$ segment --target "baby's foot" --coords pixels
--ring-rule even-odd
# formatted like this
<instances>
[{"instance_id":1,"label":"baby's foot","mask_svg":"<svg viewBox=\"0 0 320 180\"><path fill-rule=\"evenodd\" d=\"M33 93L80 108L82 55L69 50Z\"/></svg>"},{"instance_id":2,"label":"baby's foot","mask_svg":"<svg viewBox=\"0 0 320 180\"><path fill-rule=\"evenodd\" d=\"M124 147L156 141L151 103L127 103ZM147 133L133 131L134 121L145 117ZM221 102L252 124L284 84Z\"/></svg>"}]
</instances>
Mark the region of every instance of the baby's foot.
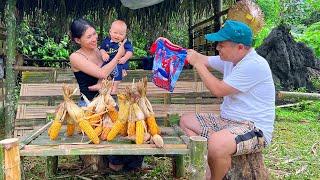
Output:
<instances>
[{"instance_id":1,"label":"baby's foot","mask_svg":"<svg viewBox=\"0 0 320 180\"><path fill-rule=\"evenodd\" d=\"M99 91L101 88L101 83L99 83L88 87L89 90L92 91Z\"/></svg>"},{"instance_id":2,"label":"baby's foot","mask_svg":"<svg viewBox=\"0 0 320 180\"><path fill-rule=\"evenodd\" d=\"M127 74L126 70L123 69L122 71L122 75L123 77L127 76Z\"/></svg>"}]
</instances>

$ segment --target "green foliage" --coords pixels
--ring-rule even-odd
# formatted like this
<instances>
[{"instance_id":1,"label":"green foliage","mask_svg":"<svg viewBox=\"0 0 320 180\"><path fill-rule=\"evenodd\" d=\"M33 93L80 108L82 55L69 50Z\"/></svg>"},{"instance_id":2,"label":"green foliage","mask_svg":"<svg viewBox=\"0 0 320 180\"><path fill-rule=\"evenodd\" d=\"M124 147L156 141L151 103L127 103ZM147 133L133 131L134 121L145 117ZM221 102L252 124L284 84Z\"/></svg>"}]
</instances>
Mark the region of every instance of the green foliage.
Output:
<instances>
[{"instance_id":1,"label":"green foliage","mask_svg":"<svg viewBox=\"0 0 320 180\"><path fill-rule=\"evenodd\" d=\"M320 90L320 81L319 77L315 76L312 76L311 79L312 84L315 89Z\"/></svg>"},{"instance_id":2,"label":"green foliage","mask_svg":"<svg viewBox=\"0 0 320 180\"><path fill-rule=\"evenodd\" d=\"M257 0L256 2L260 7L264 14L265 18L265 24L261 31L255 36L254 41L254 47L258 47L262 44L264 39L268 36L272 29L280 23L280 19L279 17L281 9L279 0Z\"/></svg>"},{"instance_id":3,"label":"green foliage","mask_svg":"<svg viewBox=\"0 0 320 180\"><path fill-rule=\"evenodd\" d=\"M307 28L306 29L303 34L297 37L297 40L306 43L309 47L313 48L317 57L320 57L320 21L318 22L313 24Z\"/></svg>"},{"instance_id":4,"label":"green foliage","mask_svg":"<svg viewBox=\"0 0 320 180\"><path fill-rule=\"evenodd\" d=\"M18 32L17 47L20 52L25 56L29 58L33 59L52 60L67 59L69 55L69 51L67 48L70 40L68 35L64 35L62 39L57 43L53 38L48 36L45 25L46 22L39 23L37 26L33 27L29 25L30 21L26 20L22 21L19 27L20 31Z\"/></svg>"}]
</instances>

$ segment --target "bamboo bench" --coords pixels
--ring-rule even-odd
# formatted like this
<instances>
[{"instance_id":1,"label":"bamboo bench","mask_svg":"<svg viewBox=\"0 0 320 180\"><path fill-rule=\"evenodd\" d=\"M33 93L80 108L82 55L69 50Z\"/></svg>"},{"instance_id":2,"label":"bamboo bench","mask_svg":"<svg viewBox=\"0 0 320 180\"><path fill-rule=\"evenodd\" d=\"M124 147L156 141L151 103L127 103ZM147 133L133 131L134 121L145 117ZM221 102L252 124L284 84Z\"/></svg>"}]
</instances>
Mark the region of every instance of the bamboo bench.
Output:
<instances>
[{"instance_id":1,"label":"bamboo bench","mask_svg":"<svg viewBox=\"0 0 320 180\"><path fill-rule=\"evenodd\" d=\"M77 81L76 80L73 73L71 69L59 69L47 67L30 67L20 66L15 68L16 71L21 71L22 81L22 83L74 83ZM128 74L125 78L124 76L123 82L132 82L133 79L140 79L144 77L148 77L148 81L151 81L152 74L152 70L147 70L137 69L135 70L128 70ZM192 69L184 69L181 73L179 77L179 81L190 81L194 82L201 81L201 80L196 71ZM221 73L213 70L211 72L217 77L221 77Z\"/></svg>"},{"instance_id":2,"label":"bamboo bench","mask_svg":"<svg viewBox=\"0 0 320 180\"><path fill-rule=\"evenodd\" d=\"M148 82L148 97L150 97L151 102L164 103L180 103L184 104L191 103L200 103L204 104L220 102L219 99L214 98L204 85L203 82L194 82L178 81L174 90L175 91L171 93L154 85L152 82ZM64 83L55 83L39 84L34 83L30 84L21 84L20 97L19 104L30 104L38 102L45 103L42 101L47 100L47 104L51 105L55 105L55 101L63 99L62 87ZM132 84L129 82L125 83L120 83L119 91L123 90L126 86L130 86ZM79 98L79 90L75 93L75 98ZM72 86L77 87L79 86L76 84L67 84Z\"/></svg>"},{"instance_id":3,"label":"bamboo bench","mask_svg":"<svg viewBox=\"0 0 320 180\"><path fill-rule=\"evenodd\" d=\"M29 105L28 105L20 104L17 109L16 117L15 122L15 137L19 137L23 136L27 133L43 125L47 122L47 113L53 113L56 107L56 106ZM182 113L194 112L205 113L211 112L219 114L220 110L220 105L216 104L209 105L195 104L154 104L153 106L154 110L157 120L160 124L166 125L170 124L169 121L169 116L177 114L178 115L182 115Z\"/></svg>"}]
</instances>

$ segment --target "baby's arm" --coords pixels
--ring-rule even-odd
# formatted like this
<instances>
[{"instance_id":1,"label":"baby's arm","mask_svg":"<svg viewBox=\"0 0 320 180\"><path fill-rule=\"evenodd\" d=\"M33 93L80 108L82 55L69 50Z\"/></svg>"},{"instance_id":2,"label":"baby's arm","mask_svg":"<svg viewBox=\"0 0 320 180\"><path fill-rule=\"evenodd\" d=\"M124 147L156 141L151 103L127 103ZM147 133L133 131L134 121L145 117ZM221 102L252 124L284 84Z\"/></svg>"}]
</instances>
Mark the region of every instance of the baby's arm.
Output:
<instances>
[{"instance_id":1,"label":"baby's arm","mask_svg":"<svg viewBox=\"0 0 320 180\"><path fill-rule=\"evenodd\" d=\"M131 51L127 51L123 57L121 59L120 57L119 64L122 64L127 63L125 62L133 56L133 52Z\"/></svg>"},{"instance_id":2,"label":"baby's arm","mask_svg":"<svg viewBox=\"0 0 320 180\"><path fill-rule=\"evenodd\" d=\"M100 49L100 52L104 61L108 61L110 57L109 56L108 54L104 49Z\"/></svg>"}]
</instances>

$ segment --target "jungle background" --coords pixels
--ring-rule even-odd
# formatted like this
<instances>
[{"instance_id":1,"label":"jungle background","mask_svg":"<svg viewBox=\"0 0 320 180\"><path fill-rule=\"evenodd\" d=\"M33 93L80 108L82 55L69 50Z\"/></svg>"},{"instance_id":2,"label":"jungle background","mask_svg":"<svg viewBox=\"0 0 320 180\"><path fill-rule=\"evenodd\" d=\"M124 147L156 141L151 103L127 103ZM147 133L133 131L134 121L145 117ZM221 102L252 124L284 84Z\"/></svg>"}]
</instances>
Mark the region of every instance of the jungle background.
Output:
<instances>
[{"instance_id":1,"label":"jungle background","mask_svg":"<svg viewBox=\"0 0 320 180\"><path fill-rule=\"evenodd\" d=\"M287 108L277 108L275 128L273 142L264 152L265 161L271 175L272 179L320 179L320 163L319 159L320 153L320 101L307 102L303 101L300 105ZM280 25L284 25L290 29L290 33L296 42L301 42L305 43L307 47L311 48L318 62L320 55L320 0L256 0L263 11L265 15L265 27L255 36L254 43L254 47L259 48L272 30ZM18 22L17 27L18 36L17 39L17 48L20 54L29 59L37 59L43 61L46 66L58 67L59 63L52 62L55 60L64 60L68 59L69 54L74 51L76 47L70 40L68 29L70 23L73 19L67 19L63 22L58 21L46 13L40 11L26 16ZM151 26L149 31L142 31L138 24L131 24L129 28L128 35L129 39L133 42L134 50L134 54L135 58L148 56L148 47L157 37L161 36L166 37L176 44L180 45L184 47L188 47L188 28L187 18L183 16L174 16L170 18L167 28L157 28L156 32ZM153 168L148 169L135 175L131 174L122 175L116 174L113 178L118 179L119 177L124 179L129 178L156 179L154 178L171 179L170 163L168 159L155 157L148 157L146 163ZM45 159L37 158L28 158L26 162L25 170L27 174L28 179L42 179L44 171L42 165ZM313 86L312 90L305 86L299 87L290 87L289 91L308 92L319 92L320 88L320 79L315 77L310 77ZM68 157L60 159L65 166L60 167L62 176L78 166L71 162L76 160ZM100 40L107 35L110 23L117 17L116 11L111 11L105 20L104 34L100 36ZM99 20L95 14L88 14L83 17L90 20L95 24L99 24ZM195 18L199 22L211 16L209 12L205 12L200 16ZM1 107L0 121L2 128L4 123L3 107ZM138 67L137 62L130 62L130 68L134 69ZM284 88L281 84L276 84L277 90ZM17 99L18 99L19 87L15 90ZM99 25L96 32L100 32ZM2 137L5 132L1 132Z\"/></svg>"}]
</instances>

